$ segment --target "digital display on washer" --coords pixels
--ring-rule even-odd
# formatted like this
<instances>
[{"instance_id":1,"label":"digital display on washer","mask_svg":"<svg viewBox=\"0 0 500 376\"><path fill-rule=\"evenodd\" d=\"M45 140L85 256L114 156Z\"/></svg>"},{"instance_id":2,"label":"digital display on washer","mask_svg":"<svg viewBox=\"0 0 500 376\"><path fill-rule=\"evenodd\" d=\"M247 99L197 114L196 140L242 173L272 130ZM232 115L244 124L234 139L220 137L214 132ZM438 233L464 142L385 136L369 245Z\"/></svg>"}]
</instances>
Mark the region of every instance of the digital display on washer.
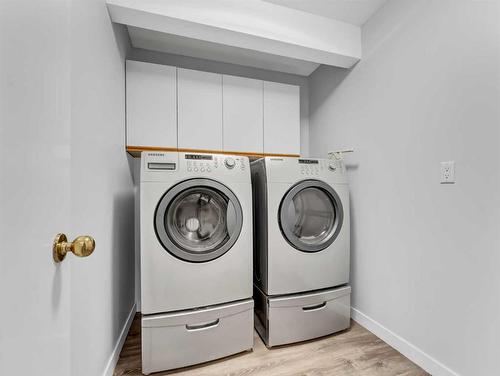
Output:
<instances>
[{"instance_id":1,"label":"digital display on washer","mask_svg":"<svg viewBox=\"0 0 500 376\"><path fill-rule=\"evenodd\" d=\"M213 156L209 155L188 154L186 154L185 157L185 159L194 160L212 160L213 158Z\"/></svg>"},{"instance_id":2,"label":"digital display on washer","mask_svg":"<svg viewBox=\"0 0 500 376\"><path fill-rule=\"evenodd\" d=\"M319 164L319 161L317 160L303 159L299 159L299 164Z\"/></svg>"},{"instance_id":3,"label":"digital display on washer","mask_svg":"<svg viewBox=\"0 0 500 376\"><path fill-rule=\"evenodd\" d=\"M176 166L176 164L174 163L166 163L156 162L154 163L148 163L148 169L153 170L175 170Z\"/></svg>"}]
</instances>

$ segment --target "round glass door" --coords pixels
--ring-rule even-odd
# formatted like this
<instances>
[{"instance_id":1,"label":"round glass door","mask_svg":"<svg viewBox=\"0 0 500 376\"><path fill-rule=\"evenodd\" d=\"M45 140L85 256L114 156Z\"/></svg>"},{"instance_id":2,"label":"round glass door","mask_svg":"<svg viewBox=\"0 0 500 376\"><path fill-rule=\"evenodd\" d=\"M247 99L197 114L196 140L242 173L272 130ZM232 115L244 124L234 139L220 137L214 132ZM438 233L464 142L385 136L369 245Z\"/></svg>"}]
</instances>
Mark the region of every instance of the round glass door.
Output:
<instances>
[{"instance_id":1,"label":"round glass door","mask_svg":"<svg viewBox=\"0 0 500 376\"><path fill-rule=\"evenodd\" d=\"M308 252L317 252L323 250L333 243L340 231L343 220L343 209L339 196L332 187L322 181L312 180L307 180L299 183L291 188L284 197L281 203L279 211L279 221L281 230L285 238L292 246L301 251Z\"/></svg>"},{"instance_id":2,"label":"round glass door","mask_svg":"<svg viewBox=\"0 0 500 376\"><path fill-rule=\"evenodd\" d=\"M223 255L234 245L241 231L242 223L242 209L234 193L223 185L215 181L207 179L192 179L180 183L173 187L163 196L158 205L155 215L155 228L158 238L165 250L180 259L192 262L205 262L213 260Z\"/></svg>"}]
</instances>

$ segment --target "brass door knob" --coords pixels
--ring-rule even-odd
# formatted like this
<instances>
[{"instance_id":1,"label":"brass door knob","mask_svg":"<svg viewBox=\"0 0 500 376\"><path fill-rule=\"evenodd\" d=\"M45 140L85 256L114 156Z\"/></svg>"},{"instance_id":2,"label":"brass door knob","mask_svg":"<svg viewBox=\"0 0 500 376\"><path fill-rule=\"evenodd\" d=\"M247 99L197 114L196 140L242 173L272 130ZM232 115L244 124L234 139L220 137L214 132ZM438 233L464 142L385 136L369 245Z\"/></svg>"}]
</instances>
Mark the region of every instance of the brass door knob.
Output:
<instances>
[{"instance_id":1,"label":"brass door knob","mask_svg":"<svg viewBox=\"0 0 500 376\"><path fill-rule=\"evenodd\" d=\"M86 257L93 253L95 246L95 241L92 237L88 236L80 236L76 238L73 242L68 242L65 234L61 233L56 235L53 245L53 258L56 263L63 261L67 253L71 252L79 257Z\"/></svg>"}]
</instances>

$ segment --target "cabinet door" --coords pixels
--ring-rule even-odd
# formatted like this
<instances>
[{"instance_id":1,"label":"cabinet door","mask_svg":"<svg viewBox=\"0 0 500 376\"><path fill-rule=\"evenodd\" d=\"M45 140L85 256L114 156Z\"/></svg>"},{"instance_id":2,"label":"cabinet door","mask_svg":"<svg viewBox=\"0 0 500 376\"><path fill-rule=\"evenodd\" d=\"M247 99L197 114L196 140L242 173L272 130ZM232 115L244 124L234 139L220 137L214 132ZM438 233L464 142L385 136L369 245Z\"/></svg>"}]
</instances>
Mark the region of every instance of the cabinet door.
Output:
<instances>
[{"instance_id":1,"label":"cabinet door","mask_svg":"<svg viewBox=\"0 0 500 376\"><path fill-rule=\"evenodd\" d=\"M127 60L126 65L126 83L127 145L132 146L168 147L177 148L177 98L176 67Z\"/></svg>"},{"instance_id":2,"label":"cabinet door","mask_svg":"<svg viewBox=\"0 0 500 376\"><path fill-rule=\"evenodd\" d=\"M300 88L299 86L270 82L264 82L264 152L271 154L300 154Z\"/></svg>"},{"instance_id":3,"label":"cabinet door","mask_svg":"<svg viewBox=\"0 0 500 376\"><path fill-rule=\"evenodd\" d=\"M217 150L222 150L222 75L218 74L184 69L178 68L178 140L179 148Z\"/></svg>"},{"instance_id":4,"label":"cabinet door","mask_svg":"<svg viewBox=\"0 0 500 376\"><path fill-rule=\"evenodd\" d=\"M224 151L232 151L256 153L263 153L263 81L233 76L223 75L223 145Z\"/></svg>"}]
</instances>

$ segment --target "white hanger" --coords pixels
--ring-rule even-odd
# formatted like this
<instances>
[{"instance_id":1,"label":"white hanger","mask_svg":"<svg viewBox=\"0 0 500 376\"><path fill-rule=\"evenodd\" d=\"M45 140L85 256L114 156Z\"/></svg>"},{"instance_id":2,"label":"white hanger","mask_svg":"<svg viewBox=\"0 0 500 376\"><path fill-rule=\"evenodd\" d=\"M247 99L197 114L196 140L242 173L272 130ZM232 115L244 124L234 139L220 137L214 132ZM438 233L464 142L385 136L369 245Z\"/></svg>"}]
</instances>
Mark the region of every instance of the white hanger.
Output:
<instances>
[{"instance_id":1,"label":"white hanger","mask_svg":"<svg viewBox=\"0 0 500 376\"><path fill-rule=\"evenodd\" d=\"M334 159L338 161L339 161L343 160L343 156L345 153L349 153L354 152L354 149L343 149L345 150L330 151L328 154L329 159Z\"/></svg>"}]
</instances>

